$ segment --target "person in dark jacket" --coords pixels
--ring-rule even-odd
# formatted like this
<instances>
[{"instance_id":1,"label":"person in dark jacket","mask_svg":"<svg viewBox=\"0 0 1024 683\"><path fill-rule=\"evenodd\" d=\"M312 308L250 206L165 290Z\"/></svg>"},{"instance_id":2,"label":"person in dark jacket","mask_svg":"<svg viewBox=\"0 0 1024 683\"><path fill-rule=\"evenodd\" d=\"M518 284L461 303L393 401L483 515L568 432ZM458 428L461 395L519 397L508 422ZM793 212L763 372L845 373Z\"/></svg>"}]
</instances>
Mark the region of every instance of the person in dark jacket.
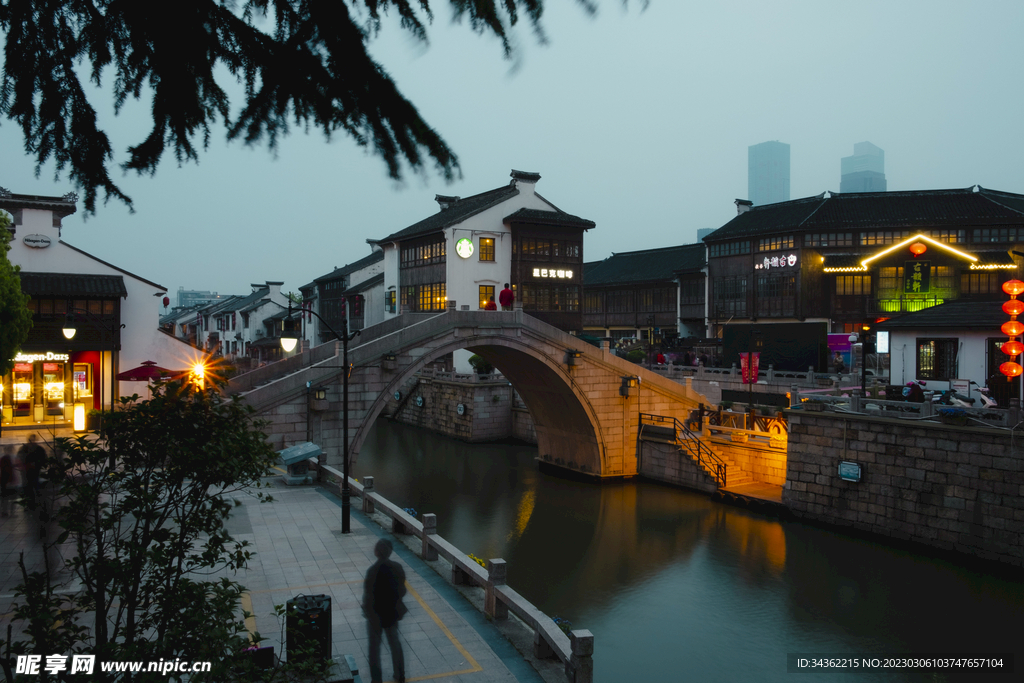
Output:
<instances>
[{"instance_id":1,"label":"person in dark jacket","mask_svg":"<svg viewBox=\"0 0 1024 683\"><path fill-rule=\"evenodd\" d=\"M404 655L399 639L398 622L408 610L402 601L406 591L404 569L396 562L389 560L393 547L390 541L382 539L377 542L374 551L377 561L368 569L364 582L363 612L368 622L369 646L369 662L371 683L382 683L380 648L382 631L386 634L391 653L395 679L399 683L405 683Z\"/></svg>"}]
</instances>

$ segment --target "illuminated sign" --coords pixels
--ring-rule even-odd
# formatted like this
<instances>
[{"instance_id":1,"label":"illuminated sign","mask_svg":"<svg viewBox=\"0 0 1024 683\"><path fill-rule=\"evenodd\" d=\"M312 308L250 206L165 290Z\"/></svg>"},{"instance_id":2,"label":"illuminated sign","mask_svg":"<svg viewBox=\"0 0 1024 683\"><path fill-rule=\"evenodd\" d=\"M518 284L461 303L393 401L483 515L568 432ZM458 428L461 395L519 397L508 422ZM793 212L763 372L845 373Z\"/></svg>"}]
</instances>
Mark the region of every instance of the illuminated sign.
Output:
<instances>
[{"instance_id":1,"label":"illuminated sign","mask_svg":"<svg viewBox=\"0 0 1024 683\"><path fill-rule=\"evenodd\" d=\"M472 240L468 238L463 238L458 240L455 247L458 255L463 258L469 258L474 253L474 246Z\"/></svg>"},{"instance_id":2,"label":"illuminated sign","mask_svg":"<svg viewBox=\"0 0 1024 683\"><path fill-rule=\"evenodd\" d=\"M573 278L573 270L539 268L533 268L533 277L544 278L569 279Z\"/></svg>"},{"instance_id":3,"label":"illuminated sign","mask_svg":"<svg viewBox=\"0 0 1024 683\"><path fill-rule=\"evenodd\" d=\"M794 267L797 263L797 257L794 253L789 255L773 256L769 257L765 256L762 263L755 264L755 269L766 269L788 267Z\"/></svg>"},{"instance_id":4,"label":"illuminated sign","mask_svg":"<svg viewBox=\"0 0 1024 683\"><path fill-rule=\"evenodd\" d=\"M20 363L30 363L42 361L69 361L69 354L61 353L45 352L47 353L30 354L18 353L13 360Z\"/></svg>"},{"instance_id":5,"label":"illuminated sign","mask_svg":"<svg viewBox=\"0 0 1024 683\"><path fill-rule=\"evenodd\" d=\"M930 261L906 261L904 267L904 293L925 293L929 292L930 282Z\"/></svg>"}]
</instances>

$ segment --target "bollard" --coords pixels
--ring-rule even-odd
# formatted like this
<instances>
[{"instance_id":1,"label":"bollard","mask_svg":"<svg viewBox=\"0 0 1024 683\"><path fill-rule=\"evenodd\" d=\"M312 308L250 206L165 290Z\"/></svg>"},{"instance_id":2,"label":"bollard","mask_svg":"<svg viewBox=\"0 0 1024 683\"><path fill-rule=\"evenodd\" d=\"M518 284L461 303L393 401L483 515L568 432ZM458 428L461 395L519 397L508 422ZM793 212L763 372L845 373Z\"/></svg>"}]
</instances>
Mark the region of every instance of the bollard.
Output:
<instances>
[{"instance_id":1,"label":"bollard","mask_svg":"<svg viewBox=\"0 0 1024 683\"><path fill-rule=\"evenodd\" d=\"M374 503L370 496L374 490L374 479L371 475L363 478L363 498L362 496L363 510L362 510L364 514L372 514L374 511Z\"/></svg>"},{"instance_id":2,"label":"bollard","mask_svg":"<svg viewBox=\"0 0 1024 683\"><path fill-rule=\"evenodd\" d=\"M485 615L493 619L508 619L508 606L498 599L494 589L495 585L505 585L507 580L507 563L502 559L489 559L488 564L488 579L485 591Z\"/></svg>"},{"instance_id":3,"label":"bollard","mask_svg":"<svg viewBox=\"0 0 1024 683\"><path fill-rule=\"evenodd\" d=\"M436 534L436 515L432 513L427 513L422 516L423 531L421 557L427 561L433 561L438 559L437 549L430 543L429 537Z\"/></svg>"},{"instance_id":4,"label":"bollard","mask_svg":"<svg viewBox=\"0 0 1024 683\"><path fill-rule=\"evenodd\" d=\"M573 683L593 683L593 658L594 638L590 630L572 630L569 635L570 639L571 655L565 666L566 678Z\"/></svg>"}]
</instances>

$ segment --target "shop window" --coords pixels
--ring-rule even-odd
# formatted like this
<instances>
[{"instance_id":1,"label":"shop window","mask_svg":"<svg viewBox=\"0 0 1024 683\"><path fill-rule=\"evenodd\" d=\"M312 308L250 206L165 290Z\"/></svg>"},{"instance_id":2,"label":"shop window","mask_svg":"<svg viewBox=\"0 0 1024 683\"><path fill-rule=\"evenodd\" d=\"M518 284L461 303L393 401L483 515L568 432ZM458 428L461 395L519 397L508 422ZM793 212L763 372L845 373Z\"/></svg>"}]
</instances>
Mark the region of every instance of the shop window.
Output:
<instances>
[{"instance_id":1,"label":"shop window","mask_svg":"<svg viewBox=\"0 0 1024 683\"><path fill-rule=\"evenodd\" d=\"M958 339L924 339L918 338L916 342L917 350L917 378L929 380L949 380L957 377L957 355Z\"/></svg>"},{"instance_id":2,"label":"shop window","mask_svg":"<svg viewBox=\"0 0 1024 683\"><path fill-rule=\"evenodd\" d=\"M903 267L881 267L878 272L879 281L878 284L879 291L902 291L903 271Z\"/></svg>"},{"instance_id":3,"label":"shop window","mask_svg":"<svg viewBox=\"0 0 1024 683\"><path fill-rule=\"evenodd\" d=\"M479 248L479 261L495 261L495 242L493 238L481 238Z\"/></svg>"},{"instance_id":4,"label":"shop window","mask_svg":"<svg viewBox=\"0 0 1024 683\"><path fill-rule=\"evenodd\" d=\"M965 272L961 274L961 294L965 295L974 294L982 294L1001 293L1000 275L996 273L984 272Z\"/></svg>"},{"instance_id":5,"label":"shop window","mask_svg":"<svg viewBox=\"0 0 1024 683\"><path fill-rule=\"evenodd\" d=\"M494 298L495 294L495 286L480 285L479 288L479 308L482 309L486 308L488 302Z\"/></svg>"},{"instance_id":6,"label":"shop window","mask_svg":"<svg viewBox=\"0 0 1024 683\"><path fill-rule=\"evenodd\" d=\"M836 295L843 296L869 296L871 293L871 275L855 276L836 276Z\"/></svg>"}]
</instances>

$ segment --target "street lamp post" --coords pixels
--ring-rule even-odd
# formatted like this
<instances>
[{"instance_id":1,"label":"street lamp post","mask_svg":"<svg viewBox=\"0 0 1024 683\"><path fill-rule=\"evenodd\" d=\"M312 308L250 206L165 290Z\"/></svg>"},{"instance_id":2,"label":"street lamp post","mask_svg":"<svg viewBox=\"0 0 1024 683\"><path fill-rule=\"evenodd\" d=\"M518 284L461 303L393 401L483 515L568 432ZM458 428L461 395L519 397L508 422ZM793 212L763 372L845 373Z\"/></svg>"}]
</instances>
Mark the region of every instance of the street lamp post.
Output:
<instances>
[{"instance_id":1,"label":"street lamp post","mask_svg":"<svg viewBox=\"0 0 1024 683\"><path fill-rule=\"evenodd\" d=\"M349 483L349 374L348 345L349 341L361 333L358 330L349 335L347 318L342 318L342 326L343 334L338 334L323 317L310 309L304 309L304 312L315 316L333 334L342 341L343 348L343 478L341 490L342 496L342 515L341 530L344 535L350 532L351 502L350 504L351 491ZM292 309L289 301L288 313L283 326L281 336L281 347L286 352L293 351L298 341L298 334L295 329L292 319Z\"/></svg>"}]
</instances>

